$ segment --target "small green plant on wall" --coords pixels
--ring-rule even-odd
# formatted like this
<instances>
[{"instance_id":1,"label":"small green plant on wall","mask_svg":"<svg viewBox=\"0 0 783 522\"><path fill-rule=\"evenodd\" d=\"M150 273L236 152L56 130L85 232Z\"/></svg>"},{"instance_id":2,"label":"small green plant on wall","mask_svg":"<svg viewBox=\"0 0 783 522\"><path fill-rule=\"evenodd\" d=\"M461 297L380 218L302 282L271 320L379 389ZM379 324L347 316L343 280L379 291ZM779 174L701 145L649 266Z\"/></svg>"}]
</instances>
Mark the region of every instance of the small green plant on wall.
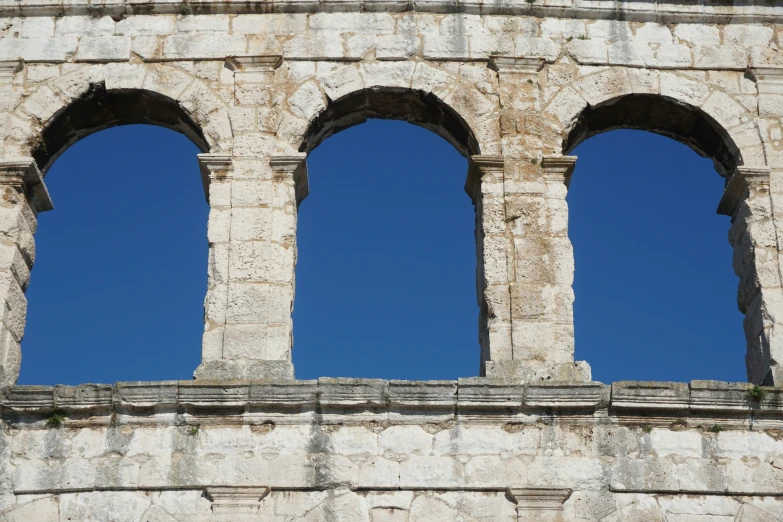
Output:
<instances>
[{"instance_id":1,"label":"small green plant on wall","mask_svg":"<svg viewBox=\"0 0 783 522\"><path fill-rule=\"evenodd\" d=\"M755 403L759 403L766 397L767 391L763 388L758 385L752 385L748 390L746 394L747 399Z\"/></svg>"},{"instance_id":2,"label":"small green plant on wall","mask_svg":"<svg viewBox=\"0 0 783 522\"><path fill-rule=\"evenodd\" d=\"M61 427L66 417L65 412L59 409L55 409L49 417L46 423L46 427L50 429L56 429Z\"/></svg>"}]
</instances>

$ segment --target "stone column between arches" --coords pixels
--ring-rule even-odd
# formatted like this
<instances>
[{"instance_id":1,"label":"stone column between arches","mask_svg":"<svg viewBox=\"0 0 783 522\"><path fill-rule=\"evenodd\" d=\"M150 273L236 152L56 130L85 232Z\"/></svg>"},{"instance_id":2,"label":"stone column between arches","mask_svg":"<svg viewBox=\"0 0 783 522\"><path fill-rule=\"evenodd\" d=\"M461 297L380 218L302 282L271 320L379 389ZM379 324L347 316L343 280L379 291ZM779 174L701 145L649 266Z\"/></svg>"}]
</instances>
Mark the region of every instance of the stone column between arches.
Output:
<instances>
[{"instance_id":1,"label":"stone column between arches","mask_svg":"<svg viewBox=\"0 0 783 522\"><path fill-rule=\"evenodd\" d=\"M512 382L559 381L585 382L591 379L590 367L585 361L574 362L573 303L573 250L567 234L568 210L565 198L576 158L550 154L559 148L560 137L542 116L538 84L544 61L536 57L503 57L493 57L490 65L498 74L498 93L501 107L500 122L503 156L502 192L504 202L502 236L504 240L510 326L510 350L501 351L493 350L483 361L485 376Z\"/></svg>"},{"instance_id":2,"label":"stone column between arches","mask_svg":"<svg viewBox=\"0 0 783 522\"><path fill-rule=\"evenodd\" d=\"M21 343L25 329L27 302L25 295L35 258L34 234L37 227L37 213L53 209L51 200L43 182L43 178L34 160L29 158L0 160L0 297L2 304L0 319L0 386L14 385L18 379L21 361Z\"/></svg>"},{"instance_id":3,"label":"stone column between arches","mask_svg":"<svg viewBox=\"0 0 783 522\"><path fill-rule=\"evenodd\" d=\"M292 348L292 314L294 295L294 275L296 260L296 225L298 205L308 192L305 154L275 155L276 102L283 90L278 73L282 58L278 55L233 57L227 62L234 72L234 103L231 112L234 146L231 156L204 154L199 156L203 176L210 205L208 290L205 302L205 329L202 347L202 363L193 375L198 379L293 379Z\"/></svg>"},{"instance_id":4,"label":"stone column between arches","mask_svg":"<svg viewBox=\"0 0 783 522\"><path fill-rule=\"evenodd\" d=\"M201 154L199 159L204 177L207 181L210 212L208 226L209 260L207 295L205 301L205 329L202 346L202 363L193 375L198 379L294 379L294 372L291 358L292 340L292 314L294 295L294 275L296 260L296 225L298 204L307 193L306 154L257 158Z\"/></svg>"}]
</instances>

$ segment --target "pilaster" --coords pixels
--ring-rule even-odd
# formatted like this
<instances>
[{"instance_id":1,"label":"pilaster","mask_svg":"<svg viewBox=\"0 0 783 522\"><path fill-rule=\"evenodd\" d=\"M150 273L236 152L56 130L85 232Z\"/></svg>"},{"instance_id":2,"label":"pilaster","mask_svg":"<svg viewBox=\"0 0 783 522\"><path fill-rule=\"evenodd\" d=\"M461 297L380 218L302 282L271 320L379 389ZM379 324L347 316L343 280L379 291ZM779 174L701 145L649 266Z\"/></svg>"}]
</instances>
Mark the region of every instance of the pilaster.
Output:
<instances>
[{"instance_id":1,"label":"pilaster","mask_svg":"<svg viewBox=\"0 0 783 522\"><path fill-rule=\"evenodd\" d=\"M521 521L550 522L564 522L563 513L563 505L571 495L571 490L564 488L508 488L508 495L516 502L517 519Z\"/></svg>"},{"instance_id":2,"label":"pilaster","mask_svg":"<svg viewBox=\"0 0 783 522\"><path fill-rule=\"evenodd\" d=\"M37 213L50 210L53 206L39 169L32 158L13 159L0 160L0 268L0 296L2 319L0 326L0 385L13 385L18 378L21 361L21 346L26 320L27 303L25 295L35 258L34 234L37 227Z\"/></svg>"},{"instance_id":3,"label":"pilaster","mask_svg":"<svg viewBox=\"0 0 783 522\"><path fill-rule=\"evenodd\" d=\"M200 160L211 206L209 227L210 261L208 292L205 308L205 331L202 352L203 362L194 375L200 379L292 379L294 375L291 359L292 335L291 311L293 306L296 253L296 219L298 202L307 194L306 155L264 157L201 155Z\"/></svg>"},{"instance_id":4,"label":"pilaster","mask_svg":"<svg viewBox=\"0 0 783 522\"><path fill-rule=\"evenodd\" d=\"M774 211L770 189L770 168L738 167L729 180L718 208L718 213L731 216L732 224L729 234L729 240L734 249L733 264L735 272L740 279L737 302L740 310L745 314L744 325L747 347L746 364L749 381L756 384L780 386L783 382L783 318L783 294L779 250L779 233L774 218Z\"/></svg>"},{"instance_id":5,"label":"pilaster","mask_svg":"<svg viewBox=\"0 0 783 522\"><path fill-rule=\"evenodd\" d=\"M506 256L508 267L511 333L511 357L506 360L495 360L485 365L487 376L516 382L545 380L582 381L590 379L589 365L574 362L573 318L572 309L573 252L567 234L567 209L565 198L575 158L547 155L558 148L561 139L556 129L542 117L539 83L545 60L538 57L512 56L493 56L489 67L498 72L498 91L501 109L501 137L504 162L503 188Z\"/></svg>"},{"instance_id":6,"label":"pilaster","mask_svg":"<svg viewBox=\"0 0 783 522\"><path fill-rule=\"evenodd\" d=\"M504 186L504 160L503 156L476 155L471 157L471 162L466 189L474 202L476 213L477 273L477 286L480 312L479 321L479 339L481 350L481 375L489 375L498 361L512 360L511 319L507 253L509 249L505 219Z\"/></svg>"}]
</instances>

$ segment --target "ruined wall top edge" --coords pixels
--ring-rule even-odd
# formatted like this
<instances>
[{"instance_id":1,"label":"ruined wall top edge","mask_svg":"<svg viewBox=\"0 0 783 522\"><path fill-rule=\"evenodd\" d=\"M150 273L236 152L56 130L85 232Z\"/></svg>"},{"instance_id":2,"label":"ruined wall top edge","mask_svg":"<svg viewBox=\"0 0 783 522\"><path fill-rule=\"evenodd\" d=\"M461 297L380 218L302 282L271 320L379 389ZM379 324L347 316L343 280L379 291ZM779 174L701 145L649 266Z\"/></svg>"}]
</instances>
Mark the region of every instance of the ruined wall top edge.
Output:
<instances>
[{"instance_id":1,"label":"ruined wall top edge","mask_svg":"<svg viewBox=\"0 0 783 522\"><path fill-rule=\"evenodd\" d=\"M0 16L20 16L107 15L117 17L136 14L169 14L186 12L196 14L290 13L317 12L411 12L521 15L547 17L597 19L612 19L636 22L728 24L733 23L775 23L783 17L783 0L752 0L736 3L719 0L705 0L691 4L668 0L653 2L633 0L624 2L597 0L477 0L270 0L261 1L231 0L107 0L100 2L89 0L0 0Z\"/></svg>"},{"instance_id":2,"label":"ruined wall top edge","mask_svg":"<svg viewBox=\"0 0 783 522\"><path fill-rule=\"evenodd\" d=\"M694 381L687 383L622 381L607 385L598 382L570 383L505 384L484 378L470 378L457 381L389 381L377 379L343 379L323 378L318 380L278 381L186 381L130 382L107 385L88 384L77 386L13 386L0 389L0 413L4 416L47 414L55 408L94 416L172 408L215 413L246 409L271 412L312 410L323 413L330 409L347 415L352 411L372 411L383 417L403 410L409 413L441 414L450 417L472 410L505 414L512 410L546 410L564 417L590 415L597 410L610 410L615 415L655 415L668 418L686 415L692 418L708 417L718 413L727 418L737 416L743 419L750 413L778 419L783 412L783 388L766 388L754 397L748 384L713 381Z\"/></svg>"}]
</instances>

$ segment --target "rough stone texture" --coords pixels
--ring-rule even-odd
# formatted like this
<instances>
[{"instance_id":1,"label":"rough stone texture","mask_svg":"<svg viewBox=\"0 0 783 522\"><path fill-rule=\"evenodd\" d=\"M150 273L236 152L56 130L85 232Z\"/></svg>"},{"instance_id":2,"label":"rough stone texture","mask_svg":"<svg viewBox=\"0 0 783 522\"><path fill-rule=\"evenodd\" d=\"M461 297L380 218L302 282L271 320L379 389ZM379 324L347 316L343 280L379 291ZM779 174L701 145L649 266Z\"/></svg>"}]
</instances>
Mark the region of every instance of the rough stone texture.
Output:
<instances>
[{"instance_id":1,"label":"rough stone texture","mask_svg":"<svg viewBox=\"0 0 783 522\"><path fill-rule=\"evenodd\" d=\"M68 520L193 521L397 520L692 521L762 522L783 520L783 444L781 388L770 388L762 400L748 399L748 385L698 381L687 384L642 382L514 385L473 380L419 382L324 378L317 381L176 381L52 387L6 387L0 401L4 429L0 434L0 520L8 521L64 522ZM52 422L54 410L63 417L59 426Z\"/></svg>"},{"instance_id":2,"label":"rough stone texture","mask_svg":"<svg viewBox=\"0 0 783 522\"><path fill-rule=\"evenodd\" d=\"M749 382L783 385L783 286L777 209L783 208L783 79L782 2L588 2L556 0L366 2L287 0L248 2L149 0L0 0L0 385L0 521L131 521L135 522L301 520L407 521L466 520L762 522L783 520L783 434L780 387L754 400L743 383L592 383L588 362L574 360L572 247L568 238L567 189L577 159L567 154L587 137L618 127L653 131L677 139L710 159L728 183L718 211L729 216L740 311L744 312ZM403 119L436 132L470 160L465 186L475 205L481 377L429 382L324 379L297 382L291 360L297 211L308 192L306 157L324 138L369 118ZM52 209L42 178L66 147L94 131L126 123L151 123L179 131L197 144L209 214L209 267L202 355L195 381L45 388L12 386L18 375L37 212Z\"/></svg>"}]
</instances>

